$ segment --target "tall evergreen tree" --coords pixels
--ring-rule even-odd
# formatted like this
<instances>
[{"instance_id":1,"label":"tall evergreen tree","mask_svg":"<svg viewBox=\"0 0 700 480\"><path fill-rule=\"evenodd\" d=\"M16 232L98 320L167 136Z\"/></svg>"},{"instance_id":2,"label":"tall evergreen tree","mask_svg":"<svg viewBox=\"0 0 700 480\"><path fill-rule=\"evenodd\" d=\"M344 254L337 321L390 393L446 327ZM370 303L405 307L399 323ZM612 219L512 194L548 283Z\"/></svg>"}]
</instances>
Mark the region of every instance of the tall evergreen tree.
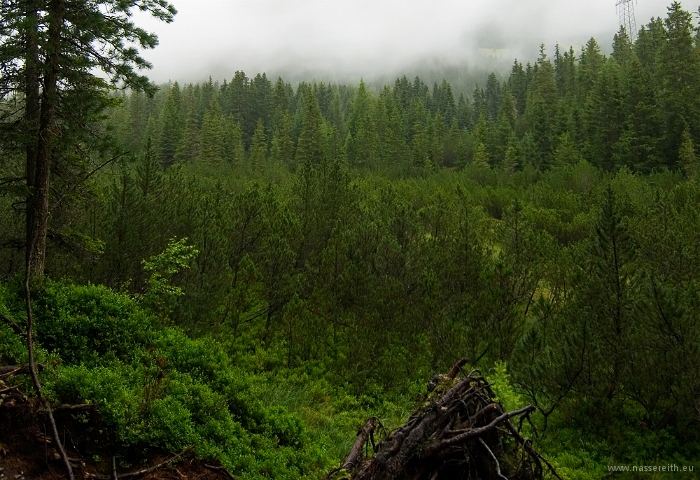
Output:
<instances>
[{"instance_id":1,"label":"tall evergreen tree","mask_svg":"<svg viewBox=\"0 0 700 480\"><path fill-rule=\"evenodd\" d=\"M696 181L700 178L700 161L697 156L691 135L688 127L686 127L683 132L679 152L679 164L688 179Z\"/></svg>"},{"instance_id":2,"label":"tall evergreen tree","mask_svg":"<svg viewBox=\"0 0 700 480\"><path fill-rule=\"evenodd\" d=\"M182 117L182 100L179 85L176 81L168 90L164 104L160 112L159 126L157 155L161 163L164 167L168 167L174 163L178 146L181 141L183 128Z\"/></svg>"},{"instance_id":3,"label":"tall evergreen tree","mask_svg":"<svg viewBox=\"0 0 700 480\"><path fill-rule=\"evenodd\" d=\"M371 94L367 89L363 81L361 81L355 96L347 123L347 130L346 149L348 161L351 165L372 167L376 165L379 158L379 141L376 122L374 116L375 109L374 104L374 100Z\"/></svg>"},{"instance_id":4,"label":"tall evergreen tree","mask_svg":"<svg viewBox=\"0 0 700 480\"><path fill-rule=\"evenodd\" d=\"M204 114L200 136L200 147L199 158L202 162L213 165L221 163L224 157L224 138L225 134L224 121L219 104L215 96L210 99L210 106Z\"/></svg>"},{"instance_id":5,"label":"tall evergreen tree","mask_svg":"<svg viewBox=\"0 0 700 480\"><path fill-rule=\"evenodd\" d=\"M289 114L285 112L282 118L281 124L275 131L271 143L271 157L272 161L291 168L293 164L294 154L294 144L292 138L292 123Z\"/></svg>"},{"instance_id":6,"label":"tall evergreen tree","mask_svg":"<svg viewBox=\"0 0 700 480\"><path fill-rule=\"evenodd\" d=\"M265 133L265 128L262 119L259 119L252 140L250 152L250 162L254 170L259 170L266 164L267 152L267 141Z\"/></svg>"},{"instance_id":7,"label":"tall evergreen tree","mask_svg":"<svg viewBox=\"0 0 700 480\"><path fill-rule=\"evenodd\" d=\"M668 9L668 15L664 22L666 28L665 41L660 53L663 91L663 102L666 120L666 129L665 150L668 154L668 166L674 168L682 140L682 134L687 124L690 134L695 141L700 140L700 56L693 39L694 28L691 14L683 10L679 2L674 2Z\"/></svg>"},{"instance_id":8,"label":"tall evergreen tree","mask_svg":"<svg viewBox=\"0 0 700 480\"><path fill-rule=\"evenodd\" d=\"M316 165L322 163L324 156L322 129L322 118L320 109L316 98L311 89L307 88L305 92L304 102L305 106L301 130L298 140L295 156L295 164L300 167L306 165Z\"/></svg>"}]
</instances>

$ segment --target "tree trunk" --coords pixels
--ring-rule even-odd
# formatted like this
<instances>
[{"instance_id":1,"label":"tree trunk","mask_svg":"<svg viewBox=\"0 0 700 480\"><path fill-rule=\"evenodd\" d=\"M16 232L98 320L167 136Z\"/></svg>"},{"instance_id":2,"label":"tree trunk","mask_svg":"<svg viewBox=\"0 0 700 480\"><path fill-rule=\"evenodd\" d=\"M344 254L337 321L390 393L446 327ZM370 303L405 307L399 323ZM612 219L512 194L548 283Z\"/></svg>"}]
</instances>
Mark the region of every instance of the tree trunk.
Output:
<instances>
[{"instance_id":1,"label":"tree trunk","mask_svg":"<svg viewBox=\"0 0 700 480\"><path fill-rule=\"evenodd\" d=\"M43 90L41 98L41 107L38 151L37 151L32 209L33 221L32 233L28 247L31 271L34 276L42 276L45 270L46 244L50 211L49 206L51 169L53 158L55 141L59 133L59 127L57 121L58 85L61 45L61 35L64 22L65 8L64 0L51 0L48 7L48 38L46 66L43 81Z\"/></svg>"},{"instance_id":2,"label":"tree trunk","mask_svg":"<svg viewBox=\"0 0 700 480\"><path fill-rule=\"evenodd\" d=\"M40 115L40 81L38 65L39 61L38 40L38 8L35 0L28 0L25 13L27 22L25 42L26 53L25 64L25 99L26 153L26 183L28 192L26 202L25 252L27 257L26 262L30 262L29 256L31 250L29 246L33 237L34 223L34 192L38 146Z\"/></svg>"}]
</instances>

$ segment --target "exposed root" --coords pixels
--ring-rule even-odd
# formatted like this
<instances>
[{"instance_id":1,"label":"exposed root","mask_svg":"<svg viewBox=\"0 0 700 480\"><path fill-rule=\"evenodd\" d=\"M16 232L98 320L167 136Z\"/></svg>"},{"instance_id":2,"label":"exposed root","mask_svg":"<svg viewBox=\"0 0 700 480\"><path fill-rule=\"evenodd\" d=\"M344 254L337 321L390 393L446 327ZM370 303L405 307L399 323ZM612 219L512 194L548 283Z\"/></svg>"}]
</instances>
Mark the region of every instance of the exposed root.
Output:
<instances>
[{"instance_id":1,"label":"exposed root","mask_svg":"<svg viewBox=\"0 0 700 480\"><path fill-rule=\"evenodd\" d=\"M457 478L491 480L531 480L543 478L543 463L549 467L555 477L559 478L553 469L509 421L514 417L525 417L536 409L530 405L508 413L495 400L495 396L488 382L474 371L467 375L461 370L466 361L460 360L447 375L436 375L429 383L427 401L406 422L381 441L376 447L374 455L363 459L363 445L368 444L377 426L377 419L369 419L359 433L356 441L341 467L328 474L325 479L378 480L408 480ZM456 378L460 370L464 373L464 378Z\"/></svg>"}]
</instances>

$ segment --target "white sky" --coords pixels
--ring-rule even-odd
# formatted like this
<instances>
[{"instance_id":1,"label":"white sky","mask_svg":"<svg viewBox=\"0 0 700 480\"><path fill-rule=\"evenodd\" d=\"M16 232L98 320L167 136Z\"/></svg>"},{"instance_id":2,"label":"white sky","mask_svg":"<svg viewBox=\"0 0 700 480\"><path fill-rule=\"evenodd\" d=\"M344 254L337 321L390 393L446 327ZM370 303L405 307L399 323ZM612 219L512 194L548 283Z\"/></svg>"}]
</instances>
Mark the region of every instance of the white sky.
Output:
<instances>
[{"instance_id":1,"label":"white sky","mask_svg":"<svg viewBox=\"0 0 700 480\"><path fill-rule=\"evenodd\" d=\"M478 48L505 48L510 49L508 63L517 56L522 61L535 60L539 43L545 43L550 54L557 42L563 47L573 46L577 49L592 36L607 50L618 27L616 0L555 1L551 0L436 0L429 1L398 0L171 0L179 11L174 22L166 25L141 16L136 17L136 24L158 34L160 45L154 50L143 53L155 68L147 75L158 84L169 80L200 81L211 75L216 81L231 77L236 70L243 70L250 76L259 72L296 71L348 73L369 76L379 73L389 73L419 60L436 59L453 62L470 62ZM665 17L670 0L639 0L635 7L638 28L647 23L651 17ZM696 12L699 0L683 2L684 9Z\"/></svg>"}]
</instances>

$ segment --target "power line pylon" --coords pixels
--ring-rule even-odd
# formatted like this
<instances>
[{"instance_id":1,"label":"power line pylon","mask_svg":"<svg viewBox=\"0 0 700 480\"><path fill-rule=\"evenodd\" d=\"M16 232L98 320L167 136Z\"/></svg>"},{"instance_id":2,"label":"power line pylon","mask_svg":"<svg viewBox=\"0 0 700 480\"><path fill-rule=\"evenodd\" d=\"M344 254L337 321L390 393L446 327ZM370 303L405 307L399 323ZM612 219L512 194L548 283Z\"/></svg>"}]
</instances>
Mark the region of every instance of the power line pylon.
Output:
<instances>
[{"instance_id":1,"label":"power line pylon","mask_svg":"<svg viewBox=\"0 0 700 480\"><path fill-rule=\"evenodd\" d=\"M633 0L616 0L616 6L618 10L620 26L624 27L628 36L633 43L635 41L637 32L634 10Z\"/></svg>"}]
</instances>

